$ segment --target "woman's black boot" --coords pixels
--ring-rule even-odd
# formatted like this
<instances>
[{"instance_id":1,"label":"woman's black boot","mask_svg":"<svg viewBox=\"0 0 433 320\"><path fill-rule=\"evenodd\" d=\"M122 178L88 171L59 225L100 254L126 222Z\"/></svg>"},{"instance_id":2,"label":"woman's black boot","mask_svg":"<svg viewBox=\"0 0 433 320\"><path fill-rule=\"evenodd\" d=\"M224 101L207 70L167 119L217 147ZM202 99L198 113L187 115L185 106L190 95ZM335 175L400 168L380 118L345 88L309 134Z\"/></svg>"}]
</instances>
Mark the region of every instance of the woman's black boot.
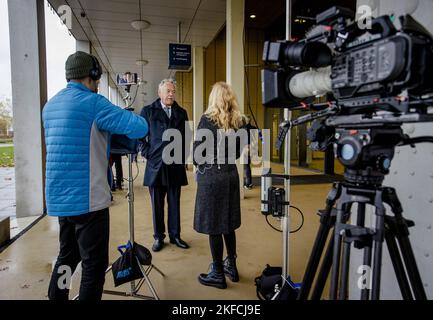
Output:
<instances>
[{"instance_id":1,"label":"woman's black boot","mask_svg":"<svg viewBox=\"0 0 433 320\"><path fill-rule=\"evenodd\" d=\"M201 284L208 286L216 287L217 288L224 289L227 287L226 280L224 275L222 263L213 263L212 262L210 271L207 275L203 273L199 275L198 279Z\"/></svg>"},{"instance_id":2,"label":"woman's black boot","mask_svg":"<svg viewBox=\"0 0 433 320\"><path fill-rule=\"evenodd\" d=\"M236 256L232 257L228 256L224 261L224 273L229 277L232 282L238 282L239 280L239 274L236 265Z\"/></svg>"}]
</instances>

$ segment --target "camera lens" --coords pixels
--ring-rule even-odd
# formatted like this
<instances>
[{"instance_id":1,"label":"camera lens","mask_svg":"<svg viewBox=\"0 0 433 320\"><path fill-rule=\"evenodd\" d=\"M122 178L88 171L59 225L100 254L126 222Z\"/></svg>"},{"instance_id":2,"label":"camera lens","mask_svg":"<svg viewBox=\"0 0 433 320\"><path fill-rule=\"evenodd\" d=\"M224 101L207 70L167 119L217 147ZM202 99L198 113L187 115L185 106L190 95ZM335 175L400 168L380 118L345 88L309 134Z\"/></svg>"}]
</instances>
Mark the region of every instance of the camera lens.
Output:
<instances>
[{"instance_id":1,"label":"camera lens","mask_svg":"<svg viewBox=\"0 0 433 320\"><path fill-rule=\"evenodd\" d=\"M350 161L354 157L355 153L354 147L353 146L349 144L344 144L341 150L341 155L342 159L347 160L345 161Z\"/></svg>"},{"instance_id":2,"label":"camera lens","mask_svg":"<svg viewBox=\"0 0 433 320\"><path fill-rule=\"evenodd\" d=\"M285 63L287 65L294 66L311 67L315 68L324 67L330 65L332 61L332 54L330 48L326 44L319 42L299 42L295 43L291 42L287 44L287 45L284 51Z\"/></svg>"}]
</instances>

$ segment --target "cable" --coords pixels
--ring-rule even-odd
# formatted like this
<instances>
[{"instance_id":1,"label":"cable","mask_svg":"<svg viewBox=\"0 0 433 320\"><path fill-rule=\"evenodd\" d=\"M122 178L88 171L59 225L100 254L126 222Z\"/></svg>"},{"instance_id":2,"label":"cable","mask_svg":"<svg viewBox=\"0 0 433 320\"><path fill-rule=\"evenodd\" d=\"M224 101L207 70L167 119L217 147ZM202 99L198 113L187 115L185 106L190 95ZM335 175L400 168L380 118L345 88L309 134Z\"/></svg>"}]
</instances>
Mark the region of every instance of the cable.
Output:
<instances>
[{"instance_id":1,"label":"cable","mask_svg":"<svg viewBox=\"0 0 433 320\"><path fill-rule=\"evenodd\" d=\"M304 216L303 212L298 208L294 206L290 206L290 208L292 208L298 211L301 217L301 222L299 226L299 227L294 230L290 231L291 234L295 233L301 230L304 224L305 219ZM269 221L269 215L265 215L266 221L271 228L278 232L282 233L283 231L274 227Z\"/></svg>"},{"instance_id":2,"label":"cable","mask_svg":"<svg viewBox=\"0 0 433 320\"><path fill-rule=\"evenodd\" d=\"M136 162L135 160L137 172L136 176L132 179L132 183L133 182L138 178L140 172L138 164L138 158ZM123 181L125 181L129 183L129 178L123 178Z\"/></svg>"},{"instance_id":3,"label":"cable","mask_svg":"<svg viewBox=\"0 0 433 320\"><path fill-rule=\"evenodd\" d=\"M201 5L202 1L203 0L200 0L194 13L190 23L187 31L184 38L183 43L185 42L192 25L194 21L198 11Z\"/></svg>"},{"instance_id":4,"label":"cable","mask_svg":"<svg viewBox=\"0 0 433 320\"><path fill-rule=\"evenodd\" d=\"M303 212L298 208L294 206L289 206L292 208L298 211L301 217L301 221L300 226L296 229L292 231L289 232L291 233L295 233L301 230L304 224L304 220L305 221Z\"/></svg>"},{"instance_id":5,"label":"cable","mask_svg":"<svg viewBox=\"0 0 433 320\"><path fill-rule=\"evenodd\" d=\"M137 95L140 85L138 84L136 88L136 90L134 98L130 104L125 108L127 108L131 107L134 103L136 99Z\"/></svg>"},{"instance_id":6,"label":"cable","mask_svg":"<svg viewBox=\"0 0 433 320\"><path fill-rule=\"evenodd\" d=\"M141 60L144 60L143 55L143 48L142 29L140 29L140 52ZM143 81L144 75L144 67L145 66L141 65L141 81ZM139 8L140 20L142 20L141 0L139 0ZM135 97L134 100L135 102Z\"/></svg>"},{"instance_id":7,"label":"cable","mask_svg":"<svg viewBox=\"0 0 433 320\"><path fill-rule=\"evenodd\" d=\"M417 144L418 143L433 143L433 137L431 136L419 136L421 137L409 138L403 140L401 144L398 145L400 146Z\"/></svg>"},{"instance_id":8,"label":"cable","mask_svg":"<svg viewBox=\"0 0 433 320\"><path fill-rule=\"evenodd\" d=\"M249 88L248 73L245 67L246 61L246 55L245 51L246 45L246 38L245 25L244 23L243 29L243 33L242 37L243 41L243 50L244 66L244 70L246 86L247 106L250 112L256 127L260 130L253 112L251 107L250 96Z\"/></svg>"}]
</instances>

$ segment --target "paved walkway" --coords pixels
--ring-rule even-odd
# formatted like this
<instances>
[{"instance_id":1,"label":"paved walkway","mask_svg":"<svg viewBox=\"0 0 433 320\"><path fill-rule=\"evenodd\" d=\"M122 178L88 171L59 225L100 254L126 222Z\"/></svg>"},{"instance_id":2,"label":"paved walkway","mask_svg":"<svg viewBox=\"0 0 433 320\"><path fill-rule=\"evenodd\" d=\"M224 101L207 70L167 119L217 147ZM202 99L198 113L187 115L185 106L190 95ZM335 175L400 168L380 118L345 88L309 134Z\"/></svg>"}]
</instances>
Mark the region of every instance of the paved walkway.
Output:
<instances>
[{"instance_id":1,"label":"paved walkway","mask_svg":"<svg viewBox=\"0 0 433 320\"><path fill-rule=\"evenodd\" d=\"M0 148L5 147L12 147L15 145L11 144L0 144Z\"/></svg>"},{"instance_id":2,"label":"paved walkway","mask_svg":"<svg viewBox=\"0 0 433 320\"><path fill-rule=\"evenodd\" d=\"M0 168L0 216L8 216L12 217L12 218L16 216L16 212L15 189L15 172L14 168Z\"/></svg>"}]
</instances>

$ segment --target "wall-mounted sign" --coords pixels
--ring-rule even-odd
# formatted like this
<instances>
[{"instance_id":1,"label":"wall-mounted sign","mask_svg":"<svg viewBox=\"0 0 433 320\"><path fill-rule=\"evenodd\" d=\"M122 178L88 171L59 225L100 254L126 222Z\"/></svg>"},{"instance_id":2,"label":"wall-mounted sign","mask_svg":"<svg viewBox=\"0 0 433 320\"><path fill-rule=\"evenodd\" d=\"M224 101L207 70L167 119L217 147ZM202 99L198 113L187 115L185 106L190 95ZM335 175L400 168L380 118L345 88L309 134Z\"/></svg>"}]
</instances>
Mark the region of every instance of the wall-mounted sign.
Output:
<instances>
[{"instance_id":1,"label":"wall-mounted sign","mask_svg":"<svg viewBox=\"0 0 433 320\"><path fill-rule=\"evenodd\" d=\"M168 69L173 70L185 71L189 71L192 66L191 62L192 60L191 45L187 44L183 44L169 43L169 65Z\"/></svg>"}]
</instances>

